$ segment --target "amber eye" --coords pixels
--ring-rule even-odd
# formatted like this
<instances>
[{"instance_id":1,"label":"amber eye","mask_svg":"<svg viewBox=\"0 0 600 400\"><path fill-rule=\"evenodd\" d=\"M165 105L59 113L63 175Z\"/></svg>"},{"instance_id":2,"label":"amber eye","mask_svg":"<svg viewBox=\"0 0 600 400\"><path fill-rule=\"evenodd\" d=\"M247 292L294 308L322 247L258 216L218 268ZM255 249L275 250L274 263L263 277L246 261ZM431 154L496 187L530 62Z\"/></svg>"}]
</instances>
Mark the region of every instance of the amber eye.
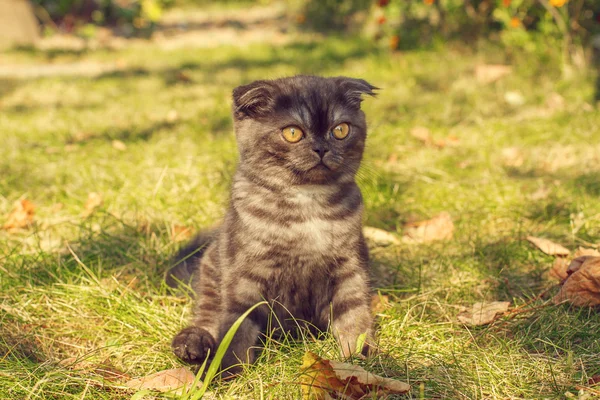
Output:
<instances>
[{"instance_id":1,"label":"amber eye","mask_svg":"<svg viewBox=\"0 0 600 400\"><path fill-rule=\"evenodd\" d=\"M342 123L333 128L332 132L334 137L338 139L343 139L347 137L349 133L349 125L346 123Z\"/></svg>"},{"instance_id":2,"label":"amber eye","mask_svg":"<svg viewBox=\"0 0 600 400\"><path fill-rule=\"evenodd\" d=\"M295 143L301 140L304 135L304 133L299 127L295 126L291 126L287 127L282 130L282 134L285 140L291 143Z\"/></svg>"}]
</instances>

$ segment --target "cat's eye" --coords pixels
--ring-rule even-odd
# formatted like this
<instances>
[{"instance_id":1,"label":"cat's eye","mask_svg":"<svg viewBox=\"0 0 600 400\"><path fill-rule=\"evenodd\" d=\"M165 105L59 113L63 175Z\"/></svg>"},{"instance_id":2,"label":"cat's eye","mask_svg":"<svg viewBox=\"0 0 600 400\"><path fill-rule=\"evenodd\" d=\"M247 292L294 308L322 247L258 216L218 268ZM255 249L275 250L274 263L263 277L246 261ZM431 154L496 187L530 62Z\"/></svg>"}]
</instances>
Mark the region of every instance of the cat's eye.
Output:
<instances>
[{"instance_id":1,"label":"cat's eye","mask_svg":"<svg viewBox=\"0 0 600 400\"><path fill-rule=\"evenodd\" d=\"M295 126L288 126L282 130L282 134L285 140L291 143L295 143L301 140L304 135L304 133L299 127Z\"/></svg>"},{"instance_id":2,"label":"cat's eye","mask_svg":"<svg viewBox=\"0 0 600 400\"><path fill-rule=\"evenodd\" d=\"M346 123L342 123L333 128L332 132L333 136L337 139L343 139L347 137L349 133L350 128L348 124Z\"/></svg>"}]
</instances>

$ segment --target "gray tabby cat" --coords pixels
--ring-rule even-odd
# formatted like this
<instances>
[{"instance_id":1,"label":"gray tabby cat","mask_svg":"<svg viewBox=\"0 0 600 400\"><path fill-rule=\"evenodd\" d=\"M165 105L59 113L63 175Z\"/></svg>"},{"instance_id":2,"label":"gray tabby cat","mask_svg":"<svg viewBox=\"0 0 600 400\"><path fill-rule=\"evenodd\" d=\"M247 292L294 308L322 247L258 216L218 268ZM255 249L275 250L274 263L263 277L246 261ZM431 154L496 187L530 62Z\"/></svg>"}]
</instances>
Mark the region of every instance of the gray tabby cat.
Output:
<instances>
[{"instance_id":1,"label":"gray tabby cat","mask_svg":"<svg viewBox=\"0 0 600 400\"><path fill-rule=\"evenodd\" d=\"M266 329L273 313L286 331L296 330L299 321L305 321L322 332L330 328L339 342L342 354L348 356L360 346L359 336L366 334L370 339L372 330L368 273L368 253L361 227L363 207L361 194L355 180L364 150L367 131L365 117L360 108L362 94L374 95L374 87L363 80L343 77L329 78L310 76L297 76L274 80L260 80L233 90L233 117L240 158L231 193L230 205L222 224L217 230L199 236L179 253L179 263L167 273L167 283L173 287L180 281L191 281L196 297L191 324L175 336L172 342L173 352L186 363L202 363L209 352L213 356L219 342L235 320L251 306L266 299L271 305L259 308L243 322L222 362L223 369L254 360L253 348Z\"/></svg>"}]
</instances>

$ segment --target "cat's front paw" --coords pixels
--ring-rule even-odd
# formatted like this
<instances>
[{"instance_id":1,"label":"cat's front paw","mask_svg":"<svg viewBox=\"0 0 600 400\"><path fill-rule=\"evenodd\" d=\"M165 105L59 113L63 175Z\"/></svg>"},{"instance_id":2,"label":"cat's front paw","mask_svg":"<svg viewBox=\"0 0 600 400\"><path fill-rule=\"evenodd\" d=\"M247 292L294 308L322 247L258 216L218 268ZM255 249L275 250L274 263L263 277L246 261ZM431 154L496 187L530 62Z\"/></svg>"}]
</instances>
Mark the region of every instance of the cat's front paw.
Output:
<instances>
[{"instance_id":1,"label":"cat's front paw","mask_svg":"<svg viewBox=\"0 0 600 400\"><path fill-rule=\"evenodd\" d=\"M192 364L199 364L203 363L208 354L214 355L216 344L215 340L211 334L204 329L194 326L186 327L176 335L171 344L174 354L183 361Z\"/></svg>"}]
</instances>

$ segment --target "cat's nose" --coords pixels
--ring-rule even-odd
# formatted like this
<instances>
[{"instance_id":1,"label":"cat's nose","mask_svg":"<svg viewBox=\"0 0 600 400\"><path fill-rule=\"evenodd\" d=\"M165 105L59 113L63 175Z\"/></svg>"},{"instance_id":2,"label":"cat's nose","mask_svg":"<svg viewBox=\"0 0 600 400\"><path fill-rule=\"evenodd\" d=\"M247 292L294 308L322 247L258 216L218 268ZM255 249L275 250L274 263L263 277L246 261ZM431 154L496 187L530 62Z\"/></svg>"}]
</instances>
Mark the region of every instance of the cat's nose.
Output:
<instances>
[{"instance_id":1,"label":"cat's nose","mask_svg":"<svg viewBox=\"0 0 600 400\"><path fill-rule=\"evenodd\" d=\"M326 155L325 154L330 150L322 146L315 146L314 148L313 146L313 151L317 153L320 157L321 158L322 158Z\"/></svg>"}]
</instances>

